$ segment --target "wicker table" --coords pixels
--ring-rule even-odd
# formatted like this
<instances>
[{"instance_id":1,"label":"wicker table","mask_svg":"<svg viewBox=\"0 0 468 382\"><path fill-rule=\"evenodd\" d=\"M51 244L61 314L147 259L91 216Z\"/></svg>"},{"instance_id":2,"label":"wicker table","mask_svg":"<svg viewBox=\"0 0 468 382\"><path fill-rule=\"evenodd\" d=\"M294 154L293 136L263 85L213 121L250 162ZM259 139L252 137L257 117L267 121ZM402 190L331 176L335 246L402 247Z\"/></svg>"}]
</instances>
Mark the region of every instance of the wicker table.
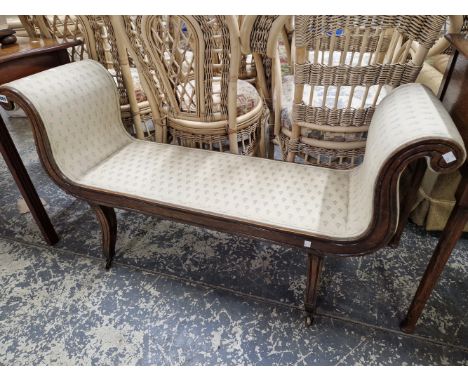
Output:
<instances>
[{"instance_id":1,"label":"wicker table","mask_svg":"<svg viewBox=\"0 0 468 382\"><path fill-rule=\"evenodd\" d=\"M456 203L449 218L419 286L405 319L401 324L401 328L404 332L411 333L415 330L416 324L435 285L452 251L463 232L464 227L468 221L468 165L466 161L460 169L462 177L456 193ZM468 35L458 34L448 34L446 37L452 45L454 51L443 78L439 97L449 112L462 136L466 147L468 147Z\"/></svg>"},{"instance_id":2,"label":"wicker table","mask_svg":"<svg viewBox=\"0 0 468 382\"><path fill-rule=\"evenodd\" d=\"M28 38L19 37L17 44L7 46L0 48L0 85L50 68L70 62L67 49L80 45L82 41L75 41L60 43L54 40L44 40L32 41ZM15 146L13 141L3 120L0 115L0 151L19 189L47 243L52 245L58 241L58 237L52 224L42 204ZM14 106L2 96L0 103L6 110L10 109Z\"/></svg>"}]
</instances>

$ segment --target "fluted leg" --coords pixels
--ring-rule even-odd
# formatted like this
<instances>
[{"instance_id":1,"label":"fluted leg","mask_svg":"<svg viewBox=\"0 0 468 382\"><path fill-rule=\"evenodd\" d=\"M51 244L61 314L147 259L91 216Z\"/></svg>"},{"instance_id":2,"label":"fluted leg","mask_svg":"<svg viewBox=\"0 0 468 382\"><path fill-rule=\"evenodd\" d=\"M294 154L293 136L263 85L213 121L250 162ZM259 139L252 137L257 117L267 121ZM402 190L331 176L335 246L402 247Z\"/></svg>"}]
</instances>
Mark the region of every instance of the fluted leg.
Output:
<instances>
[{"instance_id":1,"label":"fluted leg","mask_svg":"<svg viewBox=\"0 0 468 382\"><path fill-rule=\"evenodd\" d=\"M100 224L102 233L102 246L104 255L106 260L106 266L105 264L106 271L110 269L115 252L115 247L117 231L117 224L116 215L114 209L111 207L104 206L91 204L91 206L94 210Z\"/></svg>"},{"instance_id":2,"label":"fluted leg","mask_svg":"<svg viewBox=\"0 0 468 382\"><path fill-rule=\"evenodd\" d=\"M305 297L305 301L304 303L306 312L308 313L306 320L306 325L311 325L313 321L316 310L316 305L319 287L320 280L320 276L323 266L323 257L313 254L309 253L308 256L307 271L307 275Z\"/></svg>"}]
</instances>

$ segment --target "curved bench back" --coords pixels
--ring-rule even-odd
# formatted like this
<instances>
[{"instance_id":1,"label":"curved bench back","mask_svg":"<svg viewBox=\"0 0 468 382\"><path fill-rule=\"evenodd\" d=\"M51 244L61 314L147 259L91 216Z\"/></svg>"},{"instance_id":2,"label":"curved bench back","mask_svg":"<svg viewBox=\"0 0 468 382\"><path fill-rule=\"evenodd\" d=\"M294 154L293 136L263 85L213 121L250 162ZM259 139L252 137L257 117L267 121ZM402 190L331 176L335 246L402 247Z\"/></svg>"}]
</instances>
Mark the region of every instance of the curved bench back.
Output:
<instances>
[{"instance_id":1,"label":"curved bench back","mask_svg":"<svg viewBox=\"0 0 468 382\"><path fill-rule=\"evenodd\" d=\"M85 60L54 68L4 85L18 92L34 106L42 120L54 160L62 173L71 180L77 180L93 167L128 143L132 139L126 132L121 121L120 112L119 96L114 82L108 71L97 62L92 60ZM53 102L52 99L60 99L60 103Z\"/></svg>"}]
</instances>

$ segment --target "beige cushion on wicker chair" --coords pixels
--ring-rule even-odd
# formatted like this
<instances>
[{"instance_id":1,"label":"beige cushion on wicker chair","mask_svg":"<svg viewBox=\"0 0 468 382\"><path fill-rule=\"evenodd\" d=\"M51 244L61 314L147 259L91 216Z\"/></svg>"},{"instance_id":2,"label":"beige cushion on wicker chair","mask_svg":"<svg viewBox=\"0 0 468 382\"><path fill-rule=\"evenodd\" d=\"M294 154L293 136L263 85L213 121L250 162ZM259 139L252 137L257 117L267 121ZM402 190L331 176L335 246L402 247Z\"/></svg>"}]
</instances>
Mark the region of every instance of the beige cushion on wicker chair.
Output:
<instances>
[{"instance_id":1,"label":"beige cushion on wicker chair","mask_svg":"<svg viewBox=\"0 0 468 382\"><path fill-rule=\"evenodd\" d=\"M246 114L255 108L260 103L260 97L255 87L247 81L241 80L237 80L237 117ZM191 85L185 87L185 93L180 85L178 95L182 94L181 110L188 111L189 107L188 104L192 108L192 112L196 111L193 102L190 102L194 89L194 82L190 81ZM220 81L218 77L213 80L213 110L216 114L220 112ZM196 96L192 97L196 100Z\"/></svg>"},{"instance_id":2,"label":"beige cushion on wicker chair","mask_svg":"<svg viewBox=\"0 0 468 382\"><path fill-rule=\"evenodd\" d=\"M105 190L157 203L258 224L288 229L309 235L343 239L356 237L364 233L371 223L375 182L383 165L396 151L423 138L438 137L454 141L463 148L461 137L447 113L426 88L417 84L405 85L392 92L378 107L371 124L364 163L350 171L336 170L236 155L187 148L137 140L128 135L121 123L117 90L109 72L96 62L88 60L65 65L10 83L9 86L21 92L35 107L43 121L54 159L62 173L75 184L88 188Z\"/></svg>"}]
</instances>

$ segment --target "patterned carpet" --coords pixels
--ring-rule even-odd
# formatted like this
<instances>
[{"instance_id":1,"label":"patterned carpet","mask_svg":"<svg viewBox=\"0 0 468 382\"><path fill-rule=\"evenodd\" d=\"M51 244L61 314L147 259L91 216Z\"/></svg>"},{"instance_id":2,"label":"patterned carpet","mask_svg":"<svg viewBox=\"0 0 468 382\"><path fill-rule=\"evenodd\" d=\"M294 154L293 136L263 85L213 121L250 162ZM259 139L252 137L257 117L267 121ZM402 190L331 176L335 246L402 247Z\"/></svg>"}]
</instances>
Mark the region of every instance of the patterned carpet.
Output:
<instances>
[{"instance_id":1,"label":"patterned carpet","mask_svg":"<svg viewBox=\"0 0 468 382\"><path fill-rule=\"evenodd\" d=\"M117 252L113 268L106 273L101 255L98 223L88 206L59 190L45 174L35 152L31 129L25 119L13 119L10 129L24 161L61 239L53 248L45 244L29 213L20 215L17 205L20 195L4 162L0 160L0 365L7 365L155 365L235 365L468 365L468 301L466 297L468 286L468 236L459 242L423 315L415 335L404 335L398 328L437 240L437 235L428 233L413 224L408 225L398 249L383 249L373 255L351 259L327 259L319 298L318 319L311 329L304 326L302 303L305 280L305 255L299 251L267 242L226 234L119 210Z\"/></svg>"}]
</instances>

